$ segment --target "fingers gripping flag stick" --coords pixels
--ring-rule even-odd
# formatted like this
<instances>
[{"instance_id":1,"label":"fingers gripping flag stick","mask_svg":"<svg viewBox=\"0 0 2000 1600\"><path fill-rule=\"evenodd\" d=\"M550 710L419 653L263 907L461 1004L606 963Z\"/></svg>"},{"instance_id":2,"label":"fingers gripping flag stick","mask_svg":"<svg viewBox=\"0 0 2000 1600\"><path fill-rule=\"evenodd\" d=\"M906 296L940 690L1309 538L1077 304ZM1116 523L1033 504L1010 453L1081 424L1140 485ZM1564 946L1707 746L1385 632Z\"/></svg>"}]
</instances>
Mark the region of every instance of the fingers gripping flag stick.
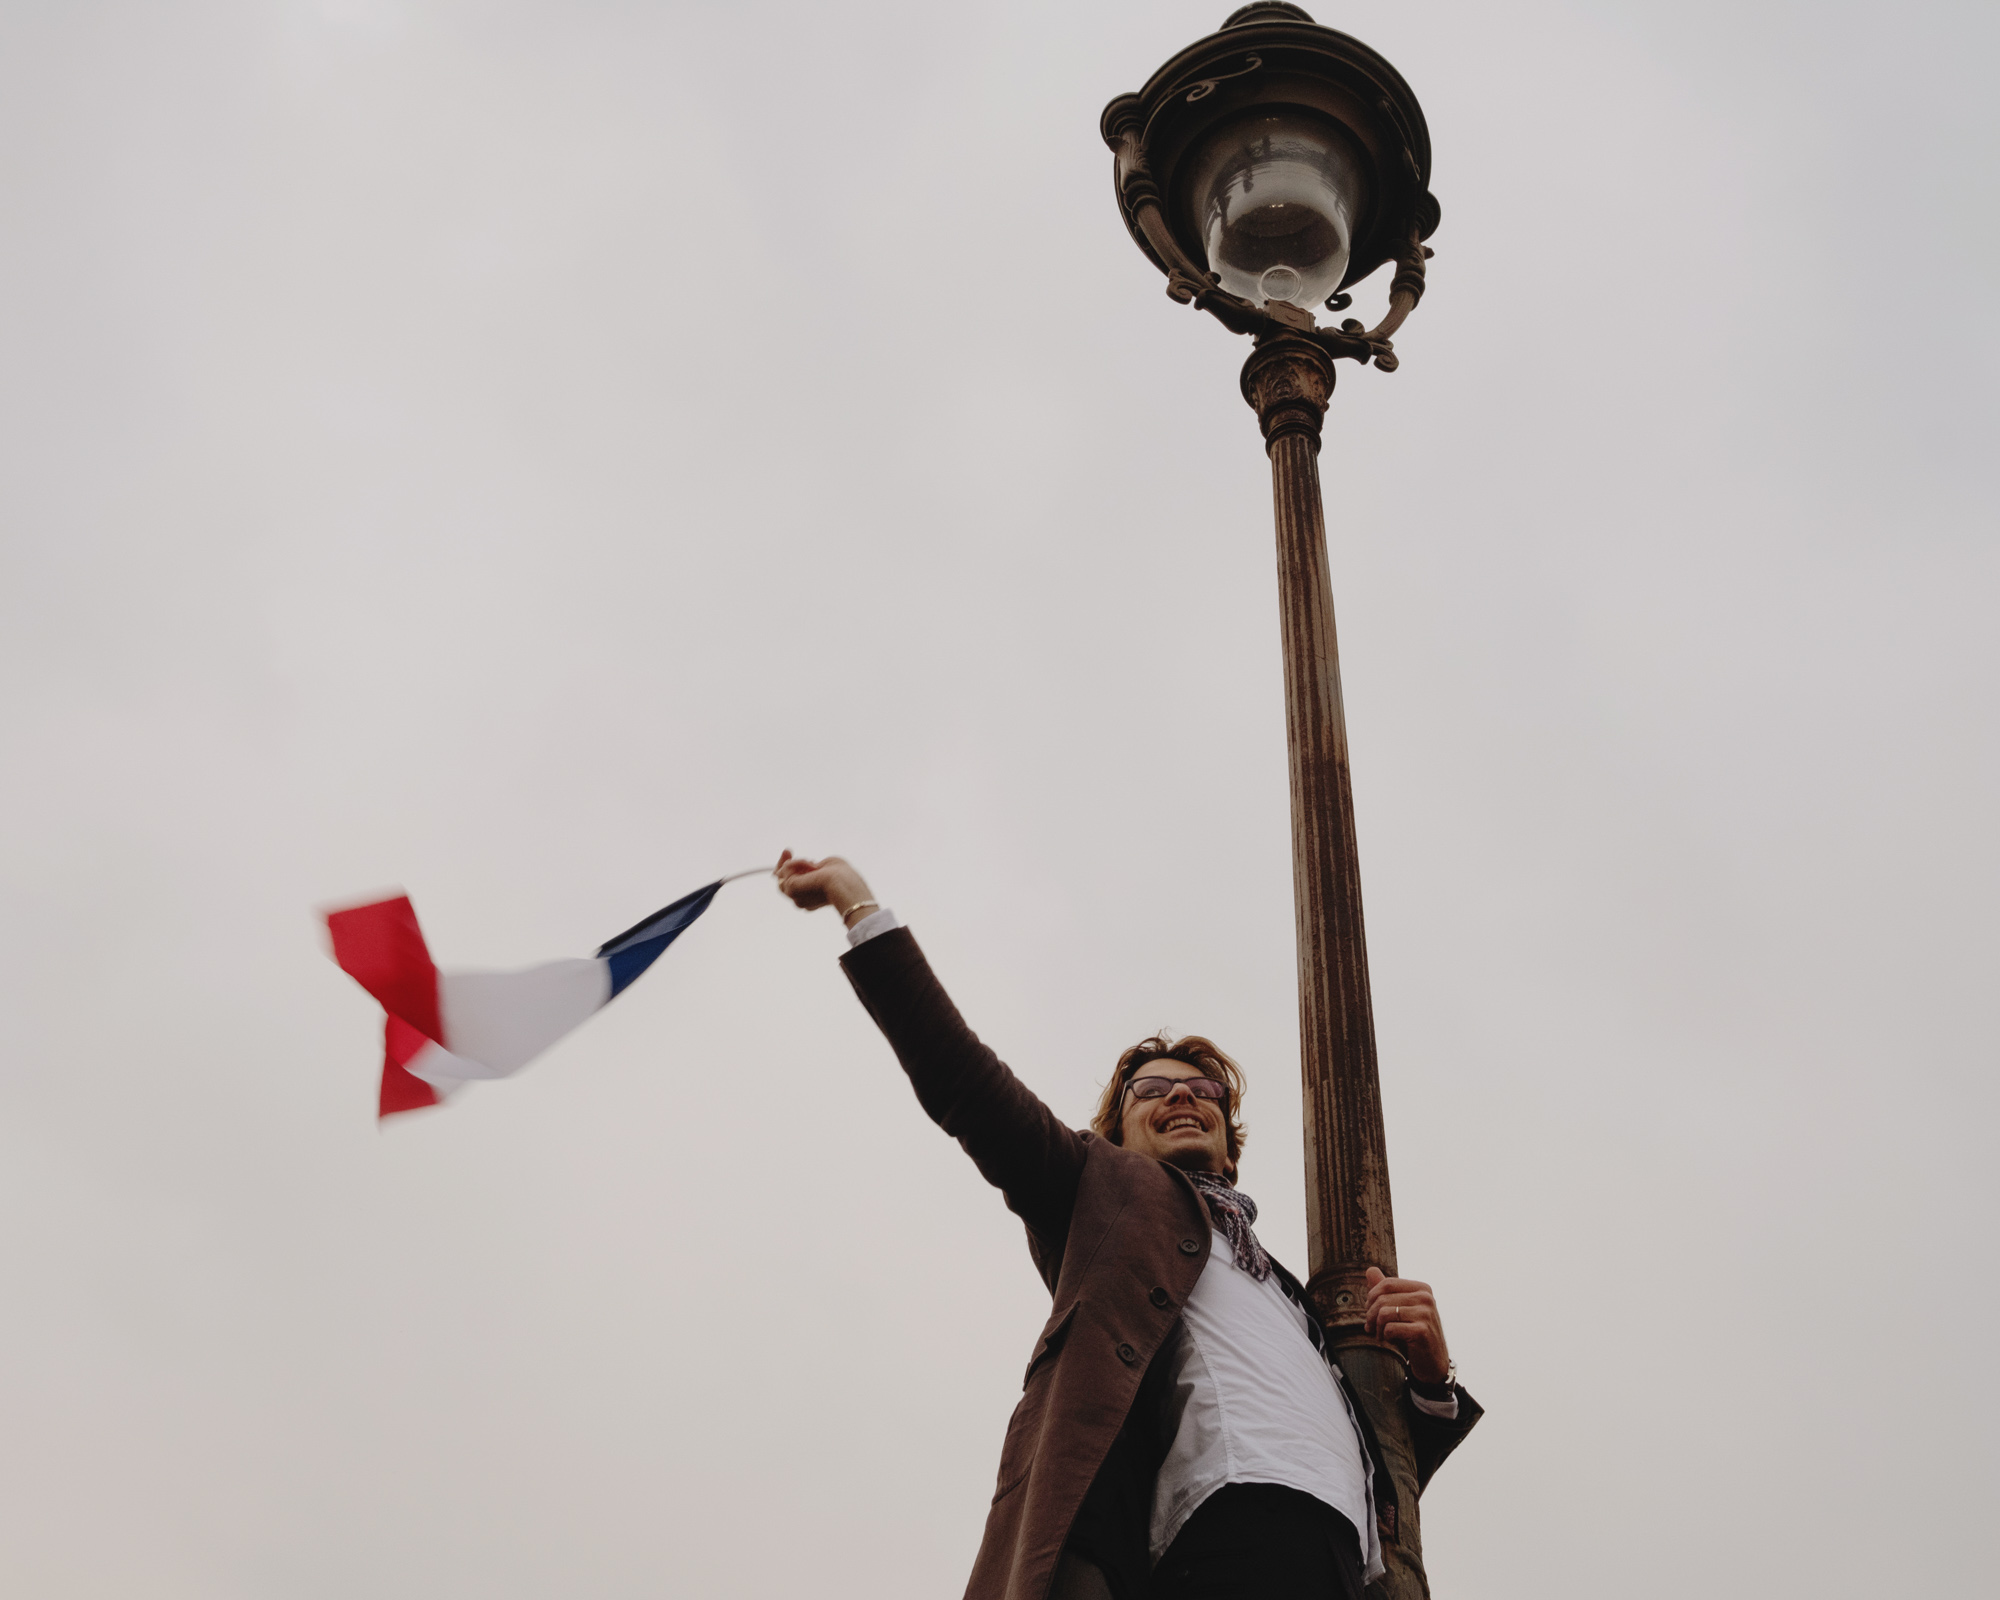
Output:
<instances>
[{"instance_id":1,"label":"fingers gripping flag stick","mask_svg":"<svg viewBox=\"0 0 2000 1600\"><path fill-rule=\"evenodd\" d=\"M592 957L560 960L514 972L440 972L432 961L407 895L325 914L336 962L383 1006L386 1016L379 1117L438 1105L469 1081L510 1077L631 985L709 906L723 884L770 870L761 867L722 878L672 903L606 943Z\"/></svg>"}]
</instances>

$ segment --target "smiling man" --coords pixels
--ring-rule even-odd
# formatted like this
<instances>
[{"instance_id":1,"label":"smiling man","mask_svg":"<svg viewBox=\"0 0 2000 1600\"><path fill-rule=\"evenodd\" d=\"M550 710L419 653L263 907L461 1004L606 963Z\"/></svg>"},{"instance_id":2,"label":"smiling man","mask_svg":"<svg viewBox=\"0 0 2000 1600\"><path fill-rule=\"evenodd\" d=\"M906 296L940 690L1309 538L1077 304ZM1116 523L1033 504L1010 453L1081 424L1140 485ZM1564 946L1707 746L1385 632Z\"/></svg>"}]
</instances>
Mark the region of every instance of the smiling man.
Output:
<instances>
[{"instance_id":1,"label":"smiling man","mask_svg":"<svg viewBox=\"0 0 2000 1600\"><path fill-rule=\"evenodd\" d=\"M1255 1203L1234 1186L1243 1142L1241 1069L1208 1039L1151 1037L1122 1053L1087 1132L1067 1128L965 1025L910 935L844 859L802 860L785 853L776 869L780 888L804 910L833 905L849 929L844 971L899 1058L925 1111L959 1142L1025 1225L1031 1254L1054 1299L1004 1440L996 1490L966 1600L1356 1600L1381 1569L1379 1529L1394 1522L1393 1486L1367 1422L1327 1351L1297 1281L1257 1240ZM1403 1352L1411 1375L1406 1397L1420 1487L1478 1418L1481 1409L1457 1384L1430 1287L1370 1270L1366 1330Z\"/></svg>"}]
</instances>

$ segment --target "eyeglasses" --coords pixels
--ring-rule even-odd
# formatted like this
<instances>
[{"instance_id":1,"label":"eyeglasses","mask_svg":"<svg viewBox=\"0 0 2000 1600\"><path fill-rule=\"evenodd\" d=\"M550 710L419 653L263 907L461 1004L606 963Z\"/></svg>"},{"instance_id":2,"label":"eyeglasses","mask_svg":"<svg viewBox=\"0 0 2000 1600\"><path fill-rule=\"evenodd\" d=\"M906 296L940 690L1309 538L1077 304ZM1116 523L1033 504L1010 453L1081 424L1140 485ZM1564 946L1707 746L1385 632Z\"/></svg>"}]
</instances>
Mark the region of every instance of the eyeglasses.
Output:
<instances>
[{"instance_id":1,"label":"eyeglasses","mask_svg":"<svg viewBox=\"0 0 2000 1600\"><path fill-rule=\"evenodd\" d=\"M1220 1102L1227 1101L1228 1087L1219 1080L1206 1077L1177 1078L1154 1075L1130 1080L1127 1086L1133 1098L1143 1100L1167 1097L1176 1087L1185 1087L1194 1098Z\"/></svg>"}]
</instances>

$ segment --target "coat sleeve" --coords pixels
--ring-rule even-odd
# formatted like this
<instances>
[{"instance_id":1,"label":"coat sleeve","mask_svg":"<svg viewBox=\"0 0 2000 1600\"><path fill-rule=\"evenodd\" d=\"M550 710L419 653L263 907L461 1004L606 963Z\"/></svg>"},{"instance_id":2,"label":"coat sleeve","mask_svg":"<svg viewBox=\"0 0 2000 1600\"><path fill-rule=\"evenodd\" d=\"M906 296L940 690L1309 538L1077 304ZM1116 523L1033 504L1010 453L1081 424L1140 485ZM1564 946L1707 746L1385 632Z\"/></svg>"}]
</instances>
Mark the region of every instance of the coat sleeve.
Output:
<instances>
[{"instance_id":1,"label":"coat sleeve","mask_svg":"<svg viewBox=\"0 0 2000 1600\"><path fill-rule=\"evenodd\" d=\"M893 1048L925 1112L958 1142L1032 1232L1059 1246L1066 1236L1087 1149L1085 1137L1064 1125L966 1025L907 929L897 929L864 942L843 955L842 966L860 1000Z\"/></svg>"},{"instance_id":2,"label":"coat sleeve","mask_svg":"<svg viewBox=\"0 0 2000 1600\"><path fill-rule=\"evenodd\" d=\"M1483 1408L1462 1387L1458 1390L1459 1412L1457 1418L1447 1419L1432 1416L1412 1406L1406 1407L1410 1419L1411 1439L1416 1461L1420 1494L1436 1470L1471 1430L1483 1414Z\"/></svg>"}]
</instances>

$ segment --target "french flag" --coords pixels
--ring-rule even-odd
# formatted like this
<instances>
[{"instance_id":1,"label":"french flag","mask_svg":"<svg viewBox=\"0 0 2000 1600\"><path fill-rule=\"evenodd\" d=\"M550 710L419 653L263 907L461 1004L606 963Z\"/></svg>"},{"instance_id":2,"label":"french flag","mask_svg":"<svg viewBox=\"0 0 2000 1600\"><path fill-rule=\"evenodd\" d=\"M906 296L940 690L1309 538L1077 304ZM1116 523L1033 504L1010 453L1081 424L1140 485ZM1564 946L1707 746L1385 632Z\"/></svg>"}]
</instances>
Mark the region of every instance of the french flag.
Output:
<instances>
[{"instance_id":1,"label":"french flag","mask_svg":"<svg viewBox=\"0 0 2000 1600\"><path fill-rule=\"evenodd\" d=\"M513 972L440 972L431 959L410 899L403 895L325 914L336 962L383 1006L386 1017L379 1118L438 1105L469 1081L510 1077L630 986L709 907L721 886L748 872L726 877L684 896L607 942L592 957L560 960Z\"/></svg>"}]
</instances>

